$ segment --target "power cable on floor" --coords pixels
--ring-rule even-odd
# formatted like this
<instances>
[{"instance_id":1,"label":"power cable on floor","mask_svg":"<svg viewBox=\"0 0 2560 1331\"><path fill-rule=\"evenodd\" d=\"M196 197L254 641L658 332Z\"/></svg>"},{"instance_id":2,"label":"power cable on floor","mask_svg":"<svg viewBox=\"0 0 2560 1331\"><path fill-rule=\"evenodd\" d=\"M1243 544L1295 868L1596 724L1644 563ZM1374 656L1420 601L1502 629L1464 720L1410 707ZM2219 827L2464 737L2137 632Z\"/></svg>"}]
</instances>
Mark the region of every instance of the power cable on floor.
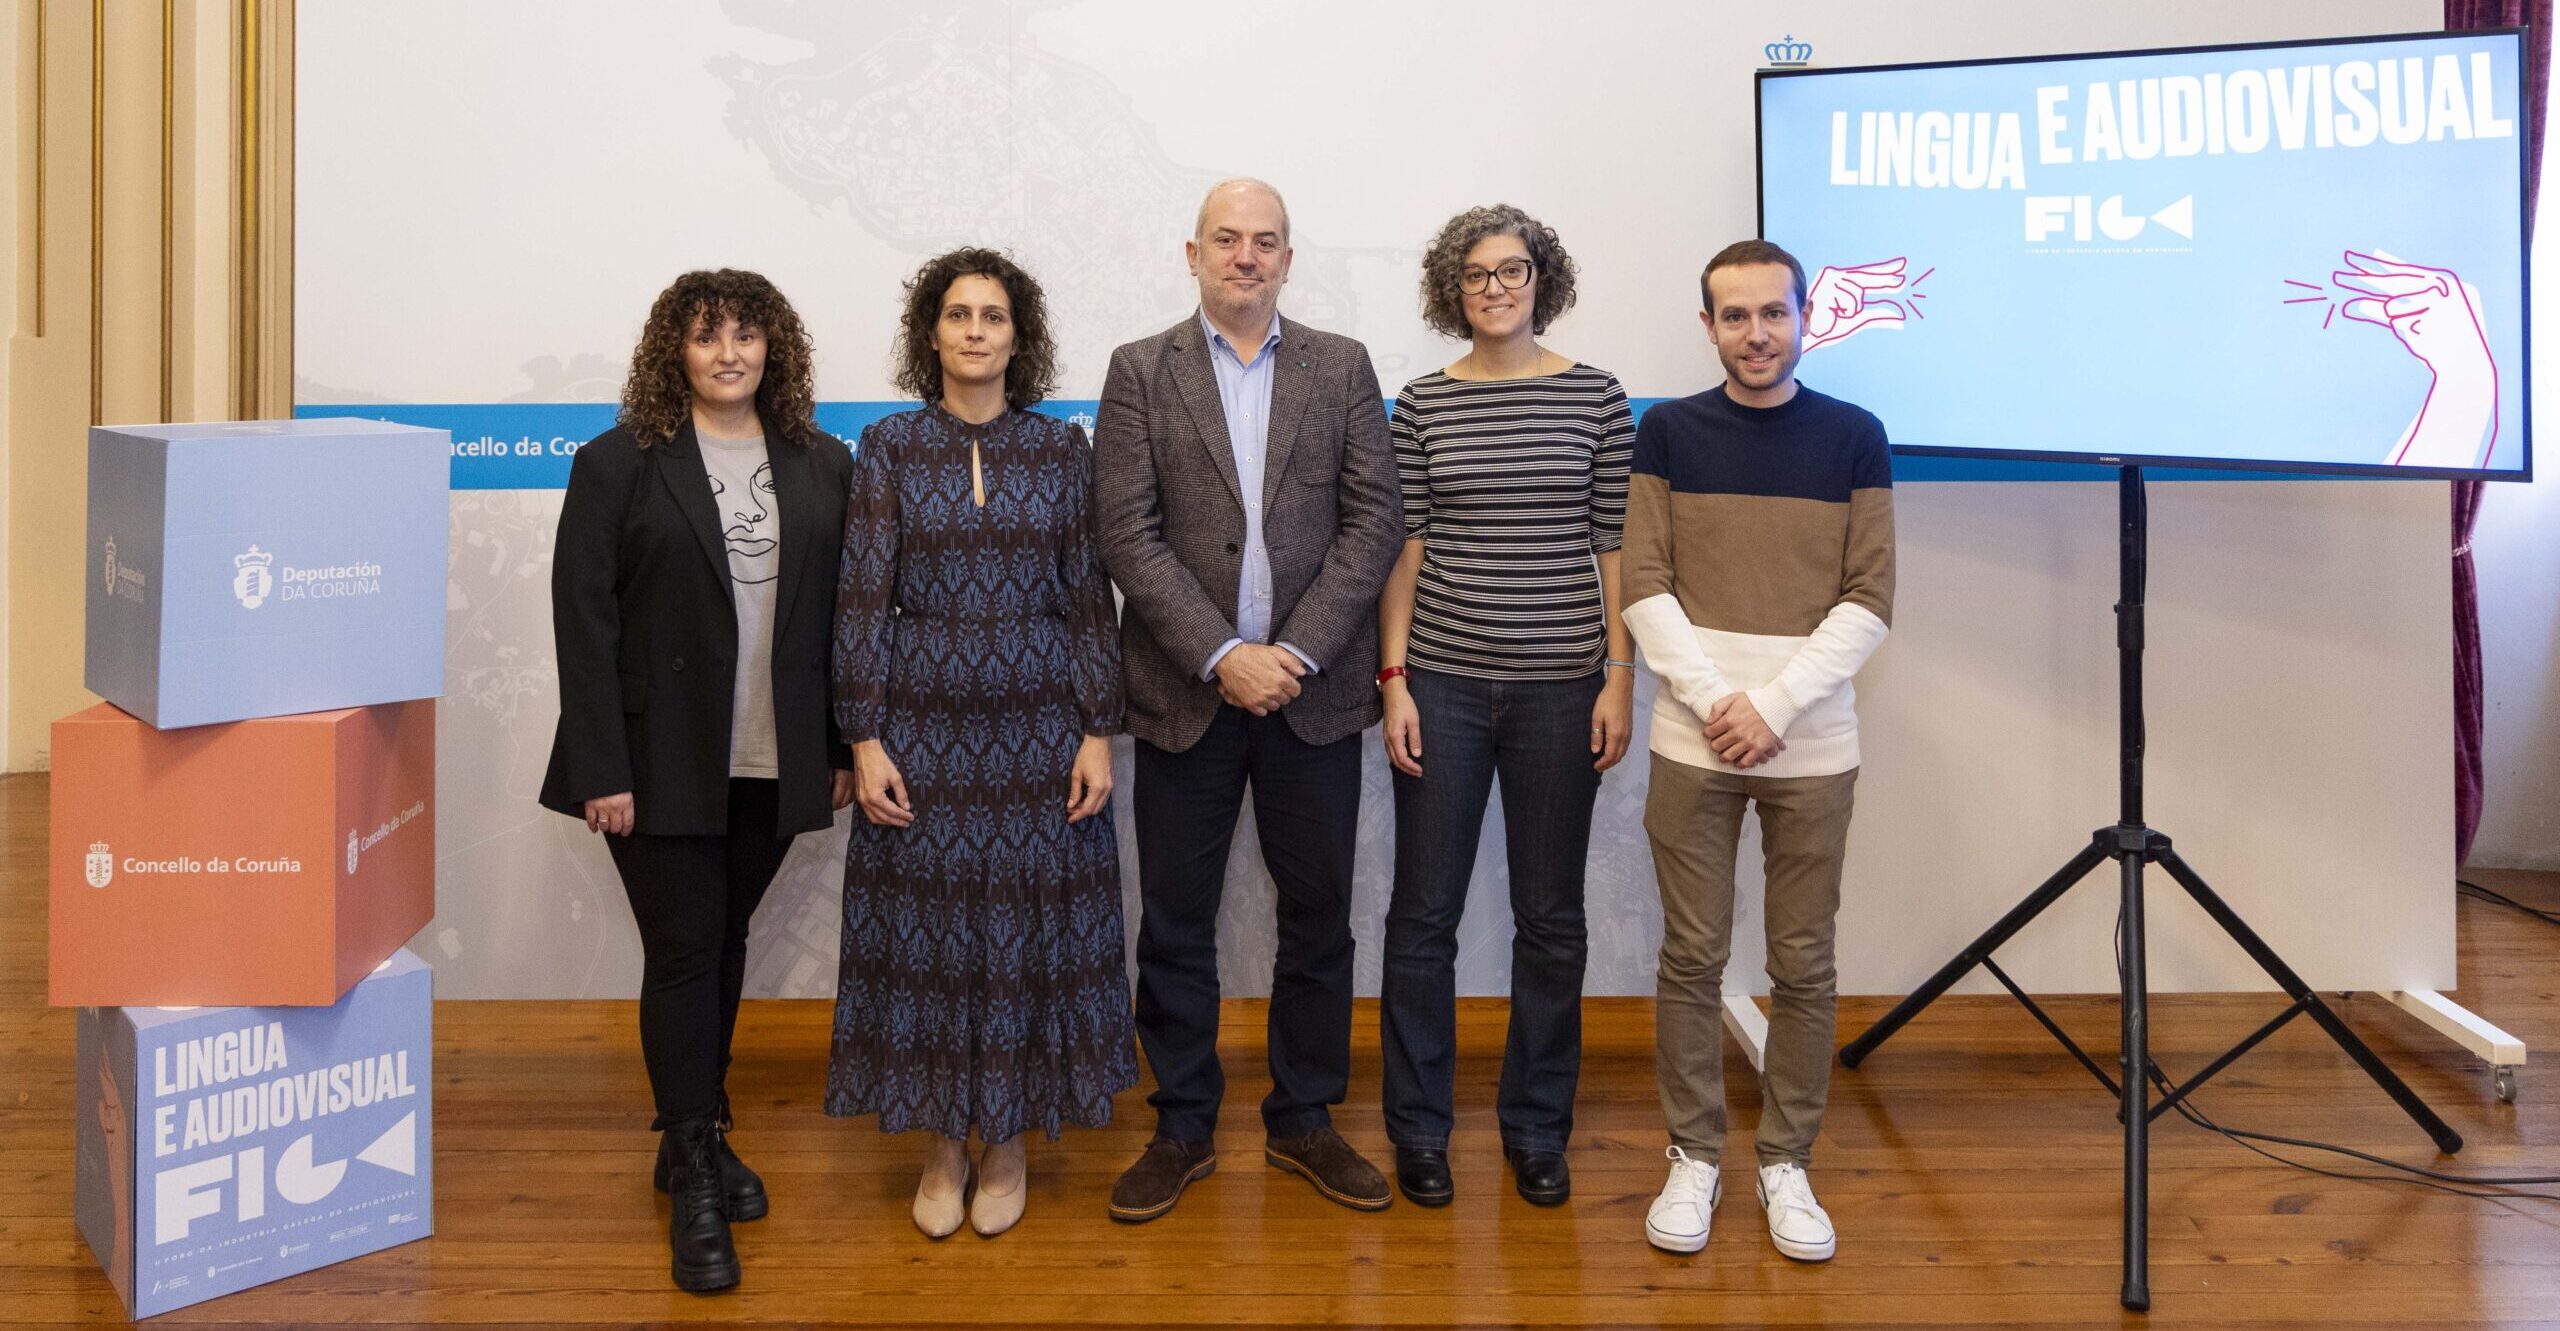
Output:
<instances>
[{"instance_id":1,"label":"power cable on floor","mask_svg":"<svg viewBox=\"0 0 2560 1331\"><path fill-rule=\"evenodd\" d=\"M2461 894L2537 917L2545 922L2560 925L2560 912L2549 911L2529 905L2482 885L2463 879L2457 879L2457 888Z\"/></svg>"},{"instance_id":2,"label":"power cable on floor","mask_svg":"<svg viewBox=\"0 0 2560 1331\"><path fill-rule=\"evenodd\" d=\"M2469 1197L2533 1199L2560 1201L2560 1193L2525 1191L2525 1185L2560 1184L2560 1175L2524 1176L2488 1176L2453 1174L2412 1165L2345 1146L2225 1126L2204 1115L2191 1094L2172 1107L2182 1118L2261 1156L2296 1169L2326 1177L2349 1180L2414 1184ZM2394 1170L2397 1174L2350 1173L2321 1168L2265 1150L2257 1142L2335 1153ZM2116 960L2121 988L2127 968L2124 923L2120 908L2115 931Z\"/></svg>"}]
</instances>

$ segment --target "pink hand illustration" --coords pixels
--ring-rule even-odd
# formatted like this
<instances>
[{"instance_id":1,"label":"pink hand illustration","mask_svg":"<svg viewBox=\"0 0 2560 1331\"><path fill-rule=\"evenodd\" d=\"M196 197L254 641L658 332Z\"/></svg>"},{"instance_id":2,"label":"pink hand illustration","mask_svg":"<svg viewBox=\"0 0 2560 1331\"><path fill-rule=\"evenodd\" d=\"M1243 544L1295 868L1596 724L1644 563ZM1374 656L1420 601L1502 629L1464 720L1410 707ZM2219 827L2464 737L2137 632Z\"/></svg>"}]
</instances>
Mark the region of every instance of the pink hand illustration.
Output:
<instances>
[{"instance_id":1,"label":"pink hand illustration","mask_svg":"<svg viewBox=\"0 0 2560 1331\"><path fill-rule=\"evenodd\" d=\"M2408 263L2386 253L2342 252L2347 267L2332 272L2333 283L2350 296L2338 309L2347 318L2386 328L2432 373L2432 384L2418 412L2384 459L2388 464L2456 468L2484 465L2494 449L2498 427L2499 375L2478 313L2484 304L2479 291L2450 270Z\"/></svg>"},{"instance_id":2,"label":"pink hand illustration","mask_svg":"<svg viewBox=\"0 0 2560 1331\"><path fill-rule=\"evenodd\" d=\"M1806 297L1804 351L1841 341L1865 329L1881 325L1899 326L1906 320L1906 305L1877 293L1901 291L1905 285L1906 256L1889 260L1847 267L1825 266L1814 278Z\"/></svg>"}]
</instances>

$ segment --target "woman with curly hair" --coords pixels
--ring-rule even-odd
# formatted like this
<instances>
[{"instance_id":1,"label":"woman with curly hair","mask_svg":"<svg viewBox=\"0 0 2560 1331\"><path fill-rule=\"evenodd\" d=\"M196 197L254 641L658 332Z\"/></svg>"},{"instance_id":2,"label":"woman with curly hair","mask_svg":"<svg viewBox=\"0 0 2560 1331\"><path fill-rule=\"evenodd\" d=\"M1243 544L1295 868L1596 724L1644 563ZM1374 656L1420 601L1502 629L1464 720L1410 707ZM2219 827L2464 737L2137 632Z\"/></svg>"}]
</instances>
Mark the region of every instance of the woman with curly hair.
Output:
<instances>
[{"instance_id":1,"label":"woman with curly hair","mask_svg":"<svg viewBox=\"0 0 2560 1331\"><path fill-rule=\"evenodd\" d=\"M1124 717L1114 601L1092 534L1093 453L1081 428L1028 410L1052 389L1057 361L1041 286L1002 253L967 247L929 261L908 284L896 359L897 383L924 404L869 426L860 437L844 542L834 645L836 723L853 748L862 815L850 838L827 1113L877 1116L882 1131L933 1134L911 1214L927 1236L946 1237L966 1219L983 1236L1001 1233L1021 1217L1028 1192L1024 1133L1109 1123L1114 1094L1136 1083L1112 794L1111 741ZM973 1129L986 1148L973 1167L966 1149Z\"/></svg>"},{"instance_id":2,"label":"woman with curly hair","mask_svg":"<svg viewBox=\"0 0 2560 1331\"><path fill-rule=\"evenodd\" d=\"M1397 838L1382 976L1383 1108L1401 1190L1418 1205L1445 1206L1454 1192L1446 1154L1453 1119L1454 957L1491 783L1500 776L1513 923L1511 1019L1495 1111L1518 1193L1531 1204L1558 1205L1571 1191L1565 1158L1580 1061L1580 1001L1586 958L1584 864L1600 775L1624 757L1632 729L1633 648L1620 616L1619 554L1635 428L1624 390L1613 375L1545 349L1536 339L1575 302L1575 267L1552 229L1513 206L1463 211L1442 228L1425 255L1421 292L1424 321L1446 337L1470 339L1468 354L1400 391L1390 424L1404 495L1406 543L1380 600L1382 730L1394 781Z\"/></svg>"},{"instance_id":3,"label":"woman with curly hair","mask_svg":"<svg viewBox=\"0 0 2560 1331\"><path fill-rule=\"evenodd\" d=\"M829 620L852 463L844 444L815 427L811 343L791 305L763 276L726 269L685 273L655 299L627 374L619 423L576 452L556 536L552 589L561 715L540 802L605 836L644 942L639 1028L661 1135L655 1182L672 1196L671 1248L675 1284L693 1292L729 1287L741 1278L729 1224L767 1214L764 1184L727 1144L732 1119L724 1079L741 993L749 921L797 833L823 828L851 801L851 758L828 711Z\"/></svg>"}]
</instances>

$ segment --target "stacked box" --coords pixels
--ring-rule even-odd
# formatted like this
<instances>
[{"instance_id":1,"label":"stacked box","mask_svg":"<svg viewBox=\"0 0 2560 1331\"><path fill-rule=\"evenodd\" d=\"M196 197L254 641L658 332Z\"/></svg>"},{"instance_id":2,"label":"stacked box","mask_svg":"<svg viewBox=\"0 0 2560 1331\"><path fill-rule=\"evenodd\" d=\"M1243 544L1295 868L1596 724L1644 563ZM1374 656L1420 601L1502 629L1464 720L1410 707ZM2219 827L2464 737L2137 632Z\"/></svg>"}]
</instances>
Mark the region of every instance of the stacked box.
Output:
<instances>
[{"instance_id":1,"label":"stacked box","mask_svg":"<svg viewBox=\"0 0 2560 1331\"><path fill-rule=\"evenodd\" d=\"M81 1228L132 1314L144 1317L425 1236L432 1231L429 1087L431 972L401 946L433 917L435 701L443 680L449 449L446 433L359 419L103 427L90 436L85 681L109 701L54 724L50 854L50 1001L80 1007L76 1211Z\"/></svg>"},{"instance_id":2,"label":"stacked box","mask_svg":"<svg viewBox=\"0 0 2560 1331\"><path fill-rule=\"evenodd\" d=\"M77 1224L133 1316L148 1316L427 1236L432 1232L431 974L422 961L401 950L329 1007L83 1008L79 1014L74 1206Z\"/></svg>"},{"instance_id":3,"label":"stacked box","mask_svg":"<svg viewBox=\"0 0 2560 1331\"><path fill-rule=\"evenodd\" d=\"M426 925L434 912L434 701L423 700L178 730L157 730L103 703L54 723L50 842L50 1002L60 1006L330 1004Z\"/></svg>"},{"instance_id":4,"label":"stacked box","mask_svg":"<svg viewBox=\"0 0 2560 1331\"><path fill-rule=\"evenodd\" d=\"M350 418L95 428L90 435L85 683L89 689L155 727L173 728L438 696L441 691L449 524L449 441L445 432Z\"/></svg>"}]
</instances>

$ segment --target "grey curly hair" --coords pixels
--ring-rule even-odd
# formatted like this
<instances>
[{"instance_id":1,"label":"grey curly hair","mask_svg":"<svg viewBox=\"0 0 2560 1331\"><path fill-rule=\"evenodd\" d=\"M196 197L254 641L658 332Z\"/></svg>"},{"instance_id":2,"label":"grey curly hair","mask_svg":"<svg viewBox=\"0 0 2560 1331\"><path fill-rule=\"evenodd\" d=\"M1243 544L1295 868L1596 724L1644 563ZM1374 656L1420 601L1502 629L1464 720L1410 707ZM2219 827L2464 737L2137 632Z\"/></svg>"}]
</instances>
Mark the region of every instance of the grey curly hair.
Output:
<instances>
[{"instance_id":1,"label":"grey curly hair","mask_svg":"<svg viewBox=\"0 0 2560 1331\"><path fill-rule=\"evenodd\" d=\"M1466 255L1477 243L1491 236L1510 235L1522 241L1534 266L1536 293L1531 314L1532 334L1541 334L1575 304L1577 267L1553 229L1513 205L1499 204L1470 208L1447 221L1424 252L1421 283L1422 320L1434 331L1454 339L1469 339L1473 333L1465 315L1460 279Z\"/></svg>"}]
</instances>

